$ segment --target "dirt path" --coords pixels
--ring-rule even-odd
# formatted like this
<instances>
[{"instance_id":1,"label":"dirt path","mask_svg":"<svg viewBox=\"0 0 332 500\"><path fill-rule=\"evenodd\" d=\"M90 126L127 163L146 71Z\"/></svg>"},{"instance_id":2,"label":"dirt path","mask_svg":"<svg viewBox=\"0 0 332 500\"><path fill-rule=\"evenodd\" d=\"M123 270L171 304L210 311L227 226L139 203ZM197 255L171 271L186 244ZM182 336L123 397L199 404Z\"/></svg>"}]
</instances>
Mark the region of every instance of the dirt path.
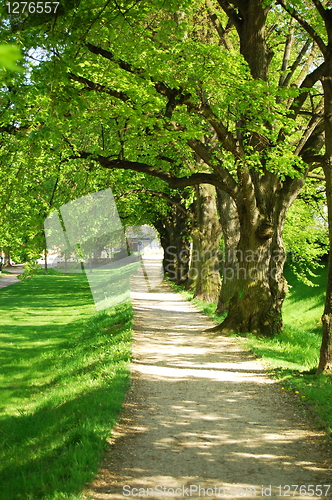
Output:
<instances>
[{"instance_id":1,"label":"dirt path","mask_svg":"<svg viewBox=\"0 0 332 500\"><path fill-rule=\"evenodd\" d=\"M268 497L276 499L289 497L295 499L332 498L331 454L321 431L315 430L312 423L306 419L301 408L281 388L276 382L268 377L261 362L241 349L235 339L217 336L211 333L201 333L213 323L163 283L156 293L134 293L135 322L134 329L134 358L132 366L132 385L127 397L122 418L109 442L98 476L86 492L87 498L114 500L129 498L165 499L170 498L222 498L235 499ZM331 485L329 489L318 485Z\"/></svg>"},{"instance_id":2,"label":"dirt path","mask_svg":"<svg viewBox=\"0 0 332 500\"><path fill-rule=\"evenodd\" d=\"M24 272L24 267L20 267L16 266L18 267L5 268L6 271L12 273L10 274L2 274L1 272L0 279L0 289L19 282L18 276Z\"/></svg>"}]
</instances>

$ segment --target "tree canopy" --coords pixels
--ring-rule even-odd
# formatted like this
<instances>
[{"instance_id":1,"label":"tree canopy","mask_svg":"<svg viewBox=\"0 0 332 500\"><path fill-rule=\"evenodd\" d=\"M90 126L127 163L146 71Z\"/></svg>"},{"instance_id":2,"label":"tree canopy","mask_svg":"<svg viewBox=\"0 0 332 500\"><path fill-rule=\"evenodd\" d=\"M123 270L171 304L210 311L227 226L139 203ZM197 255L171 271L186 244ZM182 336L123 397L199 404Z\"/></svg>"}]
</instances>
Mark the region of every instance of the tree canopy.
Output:
<instances>
[{"instance_id":1,"label":"tree canopy","mask_svg":"<svg viewBox=\"0 0 332 500\"><path fill-rule=\"evenodd\" d=\"M1 91L2 166L8 178L2 197L8 206L14 186L32 179L42 179L43 199L49 209L53 185L57 184L52 204L111 185L122 198L123 216L133 220L148 220L162 231L170 212L168 207L177 205L183 215L198 192L193 186L208 184L215 186L218 195L229 197L230 202L220 202L224 212L220 215L226 246L230 244L227 237L233 230L237 253L230 265L235 270L227 317L220 327L221 332L238 331L274 335L282 328L282 304L287 288L283 273L285 257L282 235L288 210L309 178L322 176L325 125L322 112L324 106L321 81L326 71L326 33L321 22L323 4L317 0L311 2L199 0L194 1L112 2L99 0L93 4L84 1L63 3L56 14L6 14L0 26L3 41L20 45L24 58L25 73L10 73ZM191 224L178 217L178 233L184 241Z\"/></svg>"}]
</instances>

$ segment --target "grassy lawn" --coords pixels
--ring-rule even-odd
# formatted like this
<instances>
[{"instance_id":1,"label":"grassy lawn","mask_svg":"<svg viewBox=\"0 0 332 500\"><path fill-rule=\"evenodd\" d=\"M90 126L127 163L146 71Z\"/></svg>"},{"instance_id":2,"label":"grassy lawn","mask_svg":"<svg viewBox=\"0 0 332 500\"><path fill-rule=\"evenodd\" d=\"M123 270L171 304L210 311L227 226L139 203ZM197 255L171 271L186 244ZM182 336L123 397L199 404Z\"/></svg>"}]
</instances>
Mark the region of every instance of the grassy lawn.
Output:
<instances>
[{"instance_id":1,"label":"grassy lawn","mask_svg":"<svg viewBox=\"0 0 332 500\"><path fill-rule=\"evenodd\" d=\"M313 279L317 286L311 288L298 280L287 267L284 274L290 286L289 291L284 303L283 316L285 328L281 334L272 339L268 339L251 335L242 336L238 338L245 348L249 349L263 359L271 375L278 378L283 389L293 392L311 413L318 416L320 422L329 434L332 433L332 376L315 375L315 370L318 365L322 327L320 320L324 307L326 280L326 268L320 268L318 277ZM214 314L217 305L195 300L190 292L182 292L188 300L192 300L205 314L220 322L224 316Z\"/></svg>"},{"instance_id":2,"label":"grassy lawn","mask_svg":"<svg viewBox=\"0 0 332 500\"><path fill-rule=\"evenodd\" d=\"M269 367L275 369L290 370L305 372L317 369L318 364L322 327L320 320L324 306L326 279L326 269L322 268L319 276L313 280L317 286L310 287L298 281L288 268L285 272L285 276L290 286L283 308L284 331L273 339L267 339L259 338L249 335L246 340L246 344L248 345L267 362Z\"/></svg>"},{"instance_id":3,"label":"grassy lawn","mask_svg":"<svg viewBox=\"0 0 332 500\"><path fill-rule=\"evenodd\" d=\"M108 435L117 418L129 381L128 363L131 351L131 328L132 312L131 305L127 303L96 314L90 290L85 275L63 275L56 273L52 275L40 274L31 279L0 290L0 309L1 319L0 334L1 354L0 377L1 382L0 423L0 493L1 500L54 500L63 499L78 500L85 485L95 474Z\"/></svg>"}]
</instances>

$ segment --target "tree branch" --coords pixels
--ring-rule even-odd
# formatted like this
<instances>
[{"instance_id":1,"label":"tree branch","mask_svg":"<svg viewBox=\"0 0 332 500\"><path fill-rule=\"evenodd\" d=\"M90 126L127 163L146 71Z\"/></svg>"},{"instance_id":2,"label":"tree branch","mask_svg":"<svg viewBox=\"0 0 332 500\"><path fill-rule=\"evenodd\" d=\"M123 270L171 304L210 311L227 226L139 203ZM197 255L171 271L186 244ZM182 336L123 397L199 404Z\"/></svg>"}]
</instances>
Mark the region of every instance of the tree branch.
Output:
<instances>
[{"instance_id":1,"label":"tree branch","mask_svg":"<svg viewBox=\"0 0 332 500\"><path fill-rule=\"evenodd\" d=\"M283 80L282 85L283 86L288 86L289 83L296 70L300 64L302 60L309 48L311 43L312 42L308 39L305 43L294 62L291 66L288 73L287 74Z\"/></svg>"},{"instance_id":2,"label":"tree branch","mask_svg":"<svg viewBox=\"0 0 332 500\"><path fill-rule=\"evenodd\" d=\"M233 50L233 46L227 34L227 30L229 25L232 23L229 19L229 24L225 29L223 27L216 13L213 12L214 8L213 4L212 4L211 0L206 0L206 3L209 17L213 25L219 36L221 42L224 46L229 51Z\"/></svg>"},{"instance_id":3,"label":"tree branch","mask_svg":"<svg viewBox=\"0 0 332 500\"><path fill-rule=\"evenodd\" d=\"M317 179L319 180L323 180L323 181L325 180L325 176L323 175L321 175L310 173L306 176L309 178Z\"/></svg>"},{"instance_id":4,"label":"tree branch","mask_svg":"<svg viewBox=\"0 0 332 500\"><path fill-rule=\"evenodd\" d=\"M279 80L279 86L285 86L286 74L290 58L292 46L293 46L294 38L294 20L295 19L291 18L290 25L290 30L286 38L286 41L284 51L282 64L280 77Z\"/></svg>"},{"instance_id":5,"label":"tree branch","mask_svg":"<svg viewBox=\"0 0 332 500\"><path fill-rule=\"evenodd\" d=\"M219 140L225 149L233 153L234 157L238 159L242 156L240 153L237 142L234 137L214 113L210 107L207 103L202 105L201 110L202 115L206 118L215 131Z\"/></svg>"},{"instance_id":6,"label":"tree branch","mask_svg":"<svg viewBox=\"0 0 332 500\"><path fill-rule=\"evenodd\" d=\"M168 184L173 189L197 185L204 183L211 184L224 190L229 187L213 173L200 172L194 173L186 177L178 177L173 174L144 163L134 161L117 159L113 159L85 151L79 151L68 158L73 159L88 159L93 160L100 164L103 168L112 169L134 170L135 171L144 173L159 178Z\"/></svg>"},{"instance_id":7,"label":"tree branch","mask_svg":"<svg viewBox=\"0 0 332 500\"><path fill-rule=\"evenodd\" d=\"M132 67L130 64L123 60L115 57L113 52L103 49L90 43L87 43L86 46L90 52L103 57L111 61L116 63L119 67L130 73L135 74L142 75L144 74L144 70L145 69Z\"/></svg>"},{"instance_id":8,"label":"tree branch","mask_svg":"<svg viewBox=\"0 0 332 500\"><path fill-rule=\"evenodd\" d=\"M325 9L319 0L312 0L312 1L316 8L318 12L324 21L326 21L327 14Z\"/></svg>"},{"instance_id":9,"label":"tree branch","mask_svg":"<svg viewBox=\"0 0 332 500\"><path fill-rule=\"evenodd\" d=\"M241 29L242 25L242 21L235 9L231 6L229 2L224 0L217 0L219 5L224 11L235 26L237 30Z\"/></svg>"},{"instance_id":10,"label":"tree branch","mask_svg":"<svg viewBox=\"0 0 332 500\"><path fill-rule=\"evenodd\" d=\"M313 156L308 156L303 159L304 162L308 164L315 164L310 167L309 171L312 170L313 170L323 165L325 158L325 156L323 155L311 155Z\"/></svg>"},{"instance_id":11,"label":"tree branch","mask_svg":"<svg viewBox=\"0 0 332 500\"><path fill-rule=\"evenodd\" d=\"M189 111L193 111L203 116L213 128L221 144L225 149L233 154L235 158L240 159L243 152L239 150L238 143L231 132L227 128L212 110L209 104L205 102L200 105L195 104L191 102L186 102L187 107Z\"/></svg>"},{"instance_id":12,"label":"tree branch","mask_svg":"<svg viewBox=\"0 0 332 500\"><path fill-rule=\"evenodd\" d=\"M325 68L325 63L323 63L308 75L306 77L301 84L300 89L312 88L319 79L324 76ZM304 91L303 91L290 108L290 111L293 112L294 116L297 116L301 109L309 93Z\"/></svg>"},{"instance_id":13,"label":"tree branch","mask_svg":"<svg viewBox=\"0 0 332 500\"><path fill-rule=\"evenodd\" d=\"M277 0L277 4L278 4L291 16L297 21L310 36L316 43L319 47L323 55L326 55L327 48L323 40L312 26L308 24L306 20L293 8L288 6L284 0Z\"/></svg>"},{"instance_id":14,"label":"tree branch","mask_svg":"<svg viewBox=\"0 0 332 500\"><path fill-rule=\"evenodd\" d=\"M105 93L111 96L121 100L124 102L126 102L130 99L128 95L124 92L118 91L111 89L110 89L103 85L95 83L88 79L84 77L79 76L72 73L69 73L68 75L70 79L84 84L87 86L82 90L95 91Z\"/></svg>"},{"instance_id":15,"label":"tree branch","mask_svg":"<svg viewBox=\"0 0 332 500\"><path fill-rule=\"evenodd\" d=\"M304 158L306 149L310 148L311 144L312 142L312 146L315 138L312 133L315 131L321 136L322 145L324 141L323 136L324 130L323 120L321 114L324 108L324 104L325 103L321 102L314 111L314 113L305 131L302 136L300 141L294 153L296 155L300 155ZM315 148L311 148L312 149L317 149L318 143ZM319 124L323 125L318 129ZM318 134L317 136L316 140L318 138ZM312 140L310 144L310 139Z\"/></svg>"},{"instance_id":16,"label":"tree branch","mask_svg":"<svg viewBox=\"0 0 332 500\"><path fill-rule=\"evenodd\" d=\"M165 117L171 118L174 110L177 106L186 103L191 96L191 93L182 93L182 88L171 88L163 82L157 81L149 75L146 72L143 68L136 68L120 58L116 58L113 52L103 49L92 44L89 43L85 46L93 53L99 55L113 62L122 69L132 74L139 75L142 79L151 81L154 85L156 92L168 98L168 102L166 106Z\"/></svg>"},{"instance_id":17,"label":"tree branch","mask_svg":"<svg viewBox=\"0 0 332 500\"><path fill-rule=\"evenodd\" d=\"M211 166L222 184L222 189L229 194L232 198L236 198L238 195L238 186L236 182L232 176L227 169L223 168L219 163L217 166L213 160L212 152L209 148L196 138L192 138L187 141L188 144L196 153L207 165Z\"/></svg>"}]
</instances>

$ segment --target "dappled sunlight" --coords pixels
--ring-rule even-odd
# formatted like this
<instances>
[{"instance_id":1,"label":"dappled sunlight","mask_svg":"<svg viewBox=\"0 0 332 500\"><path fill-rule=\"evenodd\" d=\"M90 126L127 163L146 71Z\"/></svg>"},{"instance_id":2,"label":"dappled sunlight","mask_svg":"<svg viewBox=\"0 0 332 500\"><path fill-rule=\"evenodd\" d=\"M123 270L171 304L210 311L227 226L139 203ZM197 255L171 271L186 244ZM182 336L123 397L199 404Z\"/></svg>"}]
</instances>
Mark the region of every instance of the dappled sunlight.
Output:
<instances>
[{"instance_id":1,"label":"dappled sunlight","mask_svg":"<svg viewBox=\"0 0 332 500\"><path fill-rule=\"evenodd\" d=\"M204 496L200 488L224 488L223 498L239 499L247 496L270 496L280 499L277 488L289 484L320 484L328 482L327 469L318 463L321 433L308 430L300 410L296 408L274 380L268 378L262 364L252 354L242 351L236 339L217 335L205 330L211 326L211 321L198 312L193 304L186 302L180 295L167 292L169 288L164 283L158 290L147 294L135 293L134 308L136 312L132 370L132 383L122 420L116 429L100 471L100 475L88 491L92 498L113 500L125 497L123 488L150 488L149 493L141 491L143 497L168 499L173 488L192 488L191 495L179 494L175 497L190 496L195 499ZM273 494L262 495L262 489L271 487ZM292 498L310 499L310 495L292 496ZM154 491L158 485L165 490Z\"/></svg>"},{"instance_id":2,"label":"dappled sunlight","mask_svg":"<svg viewBox=\"0 0 332 500\"><path fill-rule=\"evenodd\" d=\"M153 375L156 380L166 380L170 378L179 380L184 378L188 380L196 377L218 381L231 381L235 384L244 382L250 384L253 380L255 384L260 383L256 373L251 374L246 372L242 373L240 368L237 372L228 369L229 364L225 363L224 371L221 367L219 370L207 370L200 368L202 367L192 369L184 367L180 369L176 368L152 365L135 364L133 370L138 371L143 374ZM274 383L272 379L267 381L264 375L264 379L261 383Z\"/></svg>"}]
</instances>

